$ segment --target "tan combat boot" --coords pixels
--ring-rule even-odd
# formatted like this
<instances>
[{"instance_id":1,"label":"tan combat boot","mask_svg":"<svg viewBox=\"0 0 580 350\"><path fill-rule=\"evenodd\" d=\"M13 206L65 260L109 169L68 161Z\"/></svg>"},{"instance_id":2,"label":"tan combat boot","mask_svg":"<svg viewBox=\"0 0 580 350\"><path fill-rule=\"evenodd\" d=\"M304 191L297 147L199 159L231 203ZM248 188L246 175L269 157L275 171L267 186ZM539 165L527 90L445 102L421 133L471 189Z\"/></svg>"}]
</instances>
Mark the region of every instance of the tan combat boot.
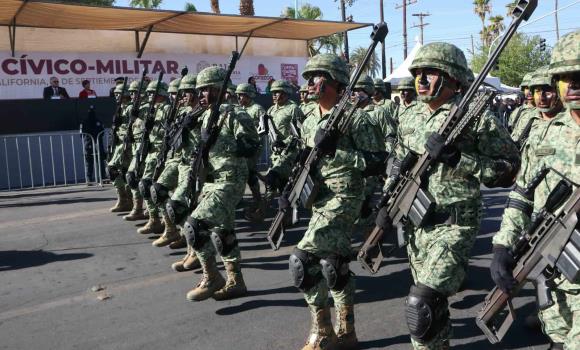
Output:
<instances>
[{"instance_id":1,"label":"tan combat boot","mask_svg":"<svg viewBox=\"0 0 580 350\"><path fill-rule=\"evenodd\" d=\"M225 283L226 283L219 271L216 263L215 258L212 258L205 263L202 263L203 274L202 278L196 287L187 293L186 298L190 301L200 301L205 300L209 298L218 290L224 287Z\"/></svg>"},{"instance_id":2,"label":"tan combat boot","mask_svg":"<svg viewBox=\"0 0 580 350\"><path fill-rule=\"evenodd\" d=\"M163 221L165 229L161 237L151 243L155 247L161 247L166 246L175 241L179 240L181 236L180 235L177 227L169 221L164 213L163 217Z\"/></svg>"},{"instance_id":3,"label":"tan combat boot","mask_svg":"<svg viewBox=\"0 0 580 350\"><path fill-rule=\"evenodd\" d=\"M224 300L236 298L244 295L248 292L242 275L240 263L224 262L226 270L227 276L227 280L225 286L219 290L214 293L213 298L216 300Z\"/></svg>"},{"instance_id":4,"label":"tan combat boot","mask_svg":"<svg viewBox=\"0 0 580 350\"><path fill-rule=\"evenodd\" d=\"M164 232L165 228L158 215L150 215L149 219L145 226L142 227L137 230L138 233L143 234L158 234Z\"/></svg>"},{"instance_id":5,"label":"tan combat boot","mask_svg":"<svg viewBox=\"0 0 580 350\"><path fill-rule=\"evenodd\" d=\"M195 253L192 249L188 247L188 250L185 256L180 260L172 264L171 267L175 272L183 272L197 269L201 267L200 262Z\"/></svg>"},{"instance_id":6,"label":"tan combat boot","mask_svg":"<svg viewBox=\"0 0 580 350\"><path fill-rule=\"evenodd\" d=\"M356 334L354 325L355 321L354 312L354 305L335 305L337 327L336 328L336 333L338 340L338 349L343 350L351 350L358 349L358 340Z\"/></svg>"},{"instance_id":7,"label":"tan combat boot","mask_svg":"<svg viewBox=\"0 0 580 350\"><path fill-rule=\"evenodd\" d=\"M186 248L187 246L187 242L184 236L180 234L180 235L179 239L170 243L169 246L170 249L179 249Z\"/></svg>"},{"instance_id":8,"label":"tan combat boot","mask_svg":"<svg viewBox=\"0 0 580 350\"><path fill-rule=\"evenodd\" d=\"M310 334L306 344L301 350L337 350L337 337L335 333L331 322L330 307L328 306L322 308L314 306L309 306L312 320Z\"/></svg>"},{"instance_id":9,"label":"tan combat boot","mask_svg":"<svg viewBox=\"0 0 580 350\"><path fill-rule=\"evenodd\" d=\"M130 211L132 208L130 197L127 197L126 193L124 190L116 189L117 195L117 201L115 205L109 209L111 213L112 212L121 212Z\"/></svg>"},{"instance_id":10,"label":"tan combat boot","mask_svg":"<svg viewBox=\"0 0 580 350\"><path fill-rule=\"evenodd\" d=\"M143 206L143 200L144 199L141 198L137 199L133 199L133 207L131 211L128 215L124 216L123 219L127 221L131 221L144 220L149 218L149 217L145 212Z\"/></svg>"}]
</instances>

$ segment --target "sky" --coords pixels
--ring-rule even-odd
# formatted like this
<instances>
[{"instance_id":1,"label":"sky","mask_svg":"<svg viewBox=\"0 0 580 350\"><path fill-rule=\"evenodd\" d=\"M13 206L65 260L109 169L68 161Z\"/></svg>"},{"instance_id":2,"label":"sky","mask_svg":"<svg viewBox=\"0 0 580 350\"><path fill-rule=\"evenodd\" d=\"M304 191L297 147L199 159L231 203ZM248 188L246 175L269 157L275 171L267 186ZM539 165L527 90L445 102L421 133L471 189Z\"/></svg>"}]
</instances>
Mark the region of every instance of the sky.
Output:
<instances>
[{"instance_id":1,"label":"sky","mask_svg":"<svg viewBox=\"0 0 580 350\"><path fill-rule=\"evenodd\" d=\"M469 61L472 39L477 49L482 22L473 12L472 0L405 0L413 3L407 6L408 53L420 35L419 28L411 28L414 24L418 24L418 18L411 15L415 13L430 13L424 21L429 24L424 29L424 43L439 41L450 42L463 49ZM387 68L391 57L395 68L403 61L402 9L394 9L404 0L383 0L385 21L389 27L389 33L385 41ZM554 11L556 0L538 0L538 5L529 22L534 23L520 25L520 32L537 35L545 38L548 46L553 46L556 41L555 18L553 14L533 22L542 16ZM558 12L560 36L580 28L580 0L558 0L558 7L563 8L571 4L571 6ZM352 14L354 22L373 23L379 22L379 0L355 0L353 6L346 8L347 16ZM255 15L279 17L284 7L294 7L295 0L254 0ZM341 20L339 2L332 0L303 1L297 0L297 4L309 3L321 8L324 20ZM211 12L210 0L163 0L160 9L183 10L186 1L193 3L199 12ZM370 27L354 30L348 33L350 51L359 46L366 48L369 44ZM222 14L239 14L239 0L220 0L220 7ZM492 0L492 15L501 15L506 17L506 5L512 1L506 0ZM128 6L129 0L117 0L115 6ZM505 19L506 28L510 23Z\"/></svg>"}]
</instances>

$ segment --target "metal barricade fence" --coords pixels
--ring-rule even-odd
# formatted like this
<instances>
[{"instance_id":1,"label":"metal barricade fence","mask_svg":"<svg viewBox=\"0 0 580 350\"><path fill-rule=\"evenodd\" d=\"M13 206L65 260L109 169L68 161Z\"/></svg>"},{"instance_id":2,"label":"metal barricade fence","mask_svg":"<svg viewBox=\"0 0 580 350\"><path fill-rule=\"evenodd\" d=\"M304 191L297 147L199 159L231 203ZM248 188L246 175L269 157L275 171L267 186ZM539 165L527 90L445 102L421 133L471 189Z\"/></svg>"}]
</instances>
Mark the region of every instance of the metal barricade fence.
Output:
<instances>
[{"instance_id":1,"label":"metal barricade fence","mask_svg":"<svg viewBox=\"0 0 580 350\"><path fill-rule=\"evenodd\" d=\"M5 135L0 135L0 190L12 190L28 188L64 186L82 183L98 183L102 181L101 170L101 155L93 137L89 134L76 132ZM92 150L92 154L86 154L85 141ZM94 179L89 179L87 171L92 169L94 174Z\"/></svg>"}]
</instances>

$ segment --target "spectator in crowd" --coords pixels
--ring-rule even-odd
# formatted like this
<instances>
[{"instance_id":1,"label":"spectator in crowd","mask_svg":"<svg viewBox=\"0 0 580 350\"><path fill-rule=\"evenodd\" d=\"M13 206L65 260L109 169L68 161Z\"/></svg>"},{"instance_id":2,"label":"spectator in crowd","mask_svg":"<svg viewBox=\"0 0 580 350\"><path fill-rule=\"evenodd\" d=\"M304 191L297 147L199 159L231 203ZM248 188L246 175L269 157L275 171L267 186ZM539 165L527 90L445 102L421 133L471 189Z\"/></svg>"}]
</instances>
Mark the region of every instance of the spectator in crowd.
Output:
<instances>
[{"instance_id":1,"label":"spectator in crowd","mask_svg":"<svg viewBox=\"0 0 580 350\"><path fill-rule=\"evenodd\" d=\"M97 96L95 91L91 89L89 80L83 80L82 83L83 89L79 94L79 99L90 98L96 98Z\"/></svg>"},{"instance_id":2,"label":"spectator in crowd","mask_svg":"<svg viewBox=\"0 0 580 350\"><path fill-rule=\"evenodd\" d=\"M44 88L43 94L43 98L46 100L55 99L66 99L70 98L65 88L59 86L59 79L56 77L51 77L50 80L50 86Z\"/></svg>"},{"instance_id":3,"label":"spectator in crowd","mask_svg":"<svg viewBox=\"0 0 580 350\"><path fill-rule=\"evenodd\" d=\"M96 155L93 148L93 139L95 142L95 147L99 133L104 130L103 124L97 119L94 106L91 105L88 112L88 116L80 126L80 132L92 135L92 141L90 137L83 137L84 142L85 162L85 171L87 182L90 183L98 180L95 175L97 169L94 169L95 165L95 157ZM105 177L105 165L103 161L106 157L103 146L99 142L99 150L101 162L100 166L101 172L101 177Z\"/></svg>"},{"instance_id":4,"label":"spectator in crowd","mask_svg":"<svg viewBox=\"0 0 580 350\"><path fill-rule=\"evenodd\" d=\"M252 85L254 88L256 92L260 93L260 91L258 87L257 86L256 81L254 77L255 76L250 76L248 79L248 84Z\"/></svg>"},{"instance_id":5,"label":"spectator in crowd","mask_svg":"<svg viewBox=\"0 0 580 350\"><path fill-rule=\"evenodd\" d=\"M116 78L115 79L115 86L110 89L109 93L109 97L115 97L115 96L114 92L117 85L119 85L123 84L124 80L124 78L122 77L118 77Z\"/></svg>"},{"instance_id":6,"label":"spectator in crowd","mask_svg":"<svg viewBox=\"0 0 580 350\"><path fill-rule=\"evenodd\" d=\"M271 93L270 89L272 84L275 80L274 78L270 78L268 81L267 86L266 86L264 94L269 95L271 95Z\"/></svg>"},{"instance_id":7,"label":"spectator in crowd","mask_svg":"<svg viewBox=\"0 0 580 350\"><path fill-rule=\"evenodd\" d=\"M395 96L394 99L394 101L395 105L399 106L400 105L400 101L401 101L399 96Z\"/></svg>"}]
</instances>

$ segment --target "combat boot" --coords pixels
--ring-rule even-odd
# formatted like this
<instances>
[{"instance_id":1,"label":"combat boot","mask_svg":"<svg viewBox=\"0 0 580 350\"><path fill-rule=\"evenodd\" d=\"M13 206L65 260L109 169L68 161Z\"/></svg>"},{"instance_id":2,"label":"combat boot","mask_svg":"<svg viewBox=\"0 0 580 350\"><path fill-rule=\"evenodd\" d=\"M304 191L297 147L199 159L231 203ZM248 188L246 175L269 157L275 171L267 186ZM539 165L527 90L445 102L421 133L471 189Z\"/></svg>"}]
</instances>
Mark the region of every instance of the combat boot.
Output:
<instances>
[{"instance_id":1,"label":"combat boot","mask_svg":"<svg viewBox=\"0 0 580 350\"><path fill-rule=\"evenodd\" d=\"M200 262L195 253L192 249L188 247L188 251L184 257L180 260L172 264L171 267L175 272L182 272L194 270L200 268L201 266Z\"/></svg>"},{"instance_id":2,"label":"combat boot","mask_svg":"<svg viewBox=\"0 0 580 350\"><path fill-rule=\"evenodd\" d=\"M166 246L175 241L178 241L181 237L178 230L176 226L168 220L166 215L164 213L163 217L163 221L165 229L162 235L156 240L151 243L155 247L161 247Z\"/></svg>"},{"instance_id":3,"label":"combat boot","mask_svg":"<svg viewBox=\"0 0 580 350\"><path fill-rule=\"evenodd\" d=\"M354 312L354 305L335 305L337 327L336 328L336 333L338 341L338 350L349 350L358 349L358 340L356 334L354 325L355 321Z\"/></svg>"},{"instance_id":4,"label":"combat boot","mask_svg":"<svg viewBox=\"0 0 580 350\"><path fill-rule=\"evenodd\" d=\"M331 322L330 307L328 306L322 308L314 306L309 306L311 314L312 322L309 336L306 344L301 350L337 350L337 337L335 333Z\"/></svg>"},{"instance_id":5,"label":"combat boot","mask_svg":"<svg viewBox=\"0 0 580 350\"><path fill-rule=\"evenodd\" d=\"M117 195L117 201L115 205L111 208L110 207L110 212L124 212L129 211L133 208L132 207L131 201L124 190L116 189Z\"/></svg>"},{"instance_id":6,"label":"combat boot","mask_svg":"<svg viewBox=\"0 0 580 350\"><path fill-rule=\"evenodd\" d=\"M130 213L122 218L125 220L128 221L146 220L150 217L145 213L143 206L143 200L144 199L141 198L137 199L133 199L133 207Z\"/></svg>"},{"instance_id":7,"label":"combat boot","mask_svg":"<svg viewBox=\"0 0 580 350\"><path fill-rule=\"evenodd\" d=\"M226 282L218 270L215 258L212 258L205 262L201 264L203 270L203 274L202 278L196 287L187 293L186 298L190 301L200 301L205 300L209 298L218 290L224 287Z\"/></svg>"},{"instance_id":8,"label":"combat boot","mask_svg":"<svg viewBox=\"0 0 580 350\"><path fill-rule=\"evenodd\" d=\"M149 219L145 226L142 227L137 230L138 233L143 234L158 234L164 232L164 226L160 219L158 215L154 214L156 215L150 215Z\"/></svg>"},{"instance_id":9,"label":"combat boot","mask_svg":"<svg viewBox=\"0 0 580 350\"><path fill-rule=\"evenodd\" d=\"M224 300L236 298L244 295L248 292L242 275L240 263L224 262L225 267L227 275L227 280L225 286L219 290L214 293L213 298L216 300Z\"/></svg>"},{"instance_id":10,"label":"combat boot","mask_svg":"<svg viewBox=\"0 0 580 350\"><path fill-rule=\"evenodd\" d=\"M179 235L179 239L170 243L169 246L170 249L179 249L186 248L187 246L187 242L184 236L183 235Z\"/></svg>"}]
</instances>

